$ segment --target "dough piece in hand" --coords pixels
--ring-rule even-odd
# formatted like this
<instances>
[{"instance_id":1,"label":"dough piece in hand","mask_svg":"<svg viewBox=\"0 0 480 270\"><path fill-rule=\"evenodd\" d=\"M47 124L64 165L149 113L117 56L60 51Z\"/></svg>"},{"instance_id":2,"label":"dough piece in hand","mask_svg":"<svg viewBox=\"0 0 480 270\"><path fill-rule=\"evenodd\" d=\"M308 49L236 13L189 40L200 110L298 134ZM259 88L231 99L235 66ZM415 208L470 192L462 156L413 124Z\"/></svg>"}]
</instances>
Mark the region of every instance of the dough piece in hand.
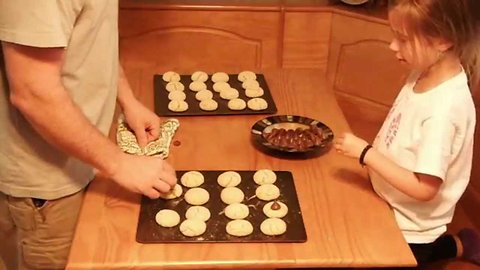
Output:
<instances>
[{"instance_id":1,"label":"dough piece in hand","mask_svg":"<svg viewBox=\"0 0 480 270\"><path fill-rule=\"evenodd\" d=\"M240 174L234 171L227 171L225 172L224 172L218 176L217 181L218 184L223 187L234 187L241 183L241 178Z\"/></svg>"},{"instance_id":2,"label":"dough piece in hand","mask_svg":"<svg viewBox=\"0 0 480 270\"><path fill-rule=\"evenodd\" d=\"M220 196L222 201L227 204L239 203L243 201L244 197L244 194L242 190L236 187L227 187L222 190Z\"/></svg>"},{"instance_id":3,"label":"dough piece in hand","mask_svg":"<svg viewBox=\"0 0 480 270\"><path fill-rule=\"evenodd\" d=\"M249 221L245 220L233 220L229 222L228 222L226 226L226 232L229 234L234 236L241 237L249 235L253 232L253 227L251 223Z\"/></svg>"},{"instance_id":4,"label":"dough piece in hand","mask_svg":"<svg viewBox=\"0 0 480 270\"><path fill-rule=\"evenodd\" d=\"M263 88L259 87L257 88L247 88L245 91L245 95L248 97L252 98L259 97L264 95L264 91Z\"/></svg>"},{"instance_id":5,"label":"dough piece in hand","mask_svg":"<svg viewBox=\"0 0 480 270\"><path fill-rule=\"evenodd\" d=\"M206 223L203 221L196 219L185 219L180 225L180 230L182 234L189 237L193 237L201 235L206 231Z\"/></svg>"},{"instance_id":6,"label":"dough piece in hand","mask_svg":"<svg viewBox=\"0 0 480 270\"><path fill-rule=\"evenodd\" d=\"M238 80L242 82L243 82L249 79L254 80L257 78L255 73L251 71L243 71L238 74Z\"/></svg>"},{"instance_id":7,"label":"dough piece in hand","mask_svg":"<svg viewBox=\"0 0 480 270\"><path fill-rule=\"evenodd\" d=\"M166 199L168 200L177 198L181 196L183 192L183 191L182 187L178 184L176 184L172 190L168 193L164 194L161 195L161 198Z\"/></svg>"},{"instance_id":8,"label":"dough piece in hand","mask_svg":"<svg viewBox=\"0 0 480 270\"><path fill-rule=\"evenodd\" d=\"M184 101L186 98L186 94L182 91L175 91L177 90L169 92L168 97L169 100L175 100Z\"/></svg>"},{"instance_id":9,"label":"dough piece in hand","mask_svg":"<svg viewBox=\"0 0 480 270\"><path fill-rule=\"evenodd\" d=\"M239 97L239 91L233 88L229 88L229 89L224 90L220 92L220 97L223 99L228 100L235 99Z\"/></svg>"},{"instance_id":10,"label":"dough piece in hand","mask_svg":"<svg viewBox=\"0 0 480 270\"><path fill-rule=\"evenodd\" d=\"M186 202L192 205L202 205L208 202L209 198L209 194L208 191L202 188L193 188L188 190L185 194L185 198Z\"/></svg>"},{"instance_id":11,"label":"dough piece in hand","mask_svg":"<svg viewBox=\"0 0 480 270\"><path fill-rule=\"evenodd\" d=\"M223 72L217 72L213 74L211 78L214 83L219 82L228 82L229 80L229 75L227 73Z\"/></svg>"},{"instance_id":12,"label":"dough piece in hand","mask_svg":"<svg viewBox=\"0 0 480 270\"><path fill-rule=\"evenodd\" d=\"M169 228L178 225L180 221L180 217L179 215L176 211L168 209L162 209L156 214L155 219L155 220L160 226Z\"/></svg>"},{"instance_id":13,"label":"dough piece in hand","mask_svg":"<svg viewBox=\"0 0 480 270\"><path fill-rule=\"evenodd\" d=\"M247 80L242 83L242 88L246 89L250 88L252 89L256 89L260 87L259 82L255 80Z\"/></svg>"},{"instance_id":14,"label":"dough piece in hand","mask_svg":"<svg viewBox=\"0 0 480 270\"><path fill-rule=\"evenodd\" d=\"M247 106L251 109L256 111L263 110L267 109L268 105L266 101L262 98L252 98L254 99L250 99L247 103Z\"/></svg>"},{"instance_id":15,"label":"dough piece in hand","mask_svg":"<svg viewBox=\"0 0 480 270\"><path fill-rule=\"evenodd\" d=\"M166 72L162 75L162 79L166 82L171 82L176 81L176 82L180 81L180 75L177 73L173 71L169 71L167 72Z\"/></svg>"},{"instance_id":16,"label":"dough piece in hand","mask_svg":"<svg viewBox=\"0 0 480 270\"><path fill-rule=\"evenodd\" d=\"M166 90L170 92L173 91L183 91L185 90L185 86L180 82L178 81L171 81L173 82L169 82L166 86Z\"/></svg>"},{"instance_id":17,"label":"dough piece in hand","mask_svg":"<svg viewBox=\"0 0 480 270\"><path fill-rule=\"evenodd\" d=\"M228 104L228 108L232 110L244 110L246 107L246 102L244 100L237 98L229 100Z\"/></svg>"},{"instance_id":18,"label":"dough piece in hand","mask_svg":"<svg viewBox=\"0 0 480 270\"><path fill-rule=\"evenodd\" d=\"M278 198L280 195L280 191L278 187L272 184L266 184L258 186L255 192L258 199L266 201L274 200Z\"/></svg>"},{"instance_id":19,"label":"dough piece in hand","mask_svg":"<svg viewBox=\"0 0 480 270\"><path fill-rule=\"evenodd\" d=\"M232 87L226 82L216 82L215 84L214 82L213 89L214 91L220 93L222 91L230 89Z\"/></svg>"},{"instance_id":20,"label":"dough piece in hand","mask_svg":"<svg viewBox=\"0 0 480 270\"><path fill-rule=\"evenodd\" d=\"M211 99L206 99L208 100L202 100L199 105L200 109L201 109L205 111L213 111L217 110L218 106L218 104L215 100Z\"/></svg>"},{"instance_id":21,"label":"dough piece in hand","mask_svg":"<svg viewBox=\"0 0 480 270\"><path fill-rule=\"evenodd\" d=\"M213 93L211 91L207 90L200 90L195 94L195 98L199 101L201 101L211 99L213 98Z\"/></svg>"},{"instance_id":22,"label":"dough piece in hand","mask_svg":"<svg viewBox=\"0 0 480 270\"><path fill-rule=\"evenodd\" d=\"M206 90L207 88L206 84L204 82L198 81L193 81L193 82L189 84L189 89L195 92L197 92L202 90Z\"/></svg>"},{"instance_id":23,"label":"dough piece in hand","mask_svg":"<svg viewBox=\"0 0 480 270\"><path fill-rule=\"evenodd\" d=\"M180 182L186 187L192 188L193 187L197 187L203 184L204 182L204 177L202 173L198 171L188 171L181 176Z\"/></svg>"},{"instance_id":24,"label":"dough piece in hand","mask_svg":"<svg viewBox=\"0 0 480 270\"><path fill-rule=\"evenodd\" d=\"M175 112L183 112L187 110L188 110L188 103L182 100L173 100L169 102L168 107L169 110Z\"/></svg>"},{"instance_id":25,"label":"dough piece in hand","mask_svg":"<svg viewBox=\"0 0 480 270\"><path fill-rule=\"evenodd\" d=\"M267 217L272 218L283 218L288 212L288 208L284 203L277 201L272 201L264 205L263 210L264 213Z\"/></svg>"},{"instance_id":26,"label":"dough piece in hand","mask_svg":"<svg viewBox=\"0 0 480 270\"><path fill-rule=\"evenodd\" d=\"M228 218L233 219L242 219L246 218L249 214L249 209L247 205L240 203L232 203L234 204L229 204L225 209L225 214Z\"/></svg>"},{"instance_id":27,"label":"dough piece in hand","mask_svg":"<svg viewBox=\"0 0 480 270\"><path fill-rule=\"evenodd\" d=\"M273 236L284 234L286 231L287 227L286 223L282 219L276 218L267 218L261 223L260 228L262 232L266 235Z\"/></svg>"},{"instance_id":28,"label":"dough piece in hand","mask_svg":"<svg viewBox=\"0 0 480 270\"><path fill-rule=\"evenodd\" d=\"M267 169L261 169L256 171L253 177L255 183L259 185L268 184L274 184L277 179L276 173L271 170Z\"/></svg>"},{"instance_id":29,"label":"dough piece in hand","mask_svg":"<svg viewBox=\"0 0 480 270\"><path fill-rule=\"evenodd\" d=\"M197 81L204 82L208 80L208 74L202 71L197 71L195 72L191 75L192 82L193 81Z\"/></svg>"},{"instance_id":30,"label":"dough piece in hand","mask_svg":"<svg viewBox=\"0 0 480 270\"><path fill-rule=\"evenodd\" d=\"M205 222L210 219L211 215L209 209L203 206L193 206L189 208L188 208L185 215L187 219L197 219Z\"/></svg>"}]
</instances>

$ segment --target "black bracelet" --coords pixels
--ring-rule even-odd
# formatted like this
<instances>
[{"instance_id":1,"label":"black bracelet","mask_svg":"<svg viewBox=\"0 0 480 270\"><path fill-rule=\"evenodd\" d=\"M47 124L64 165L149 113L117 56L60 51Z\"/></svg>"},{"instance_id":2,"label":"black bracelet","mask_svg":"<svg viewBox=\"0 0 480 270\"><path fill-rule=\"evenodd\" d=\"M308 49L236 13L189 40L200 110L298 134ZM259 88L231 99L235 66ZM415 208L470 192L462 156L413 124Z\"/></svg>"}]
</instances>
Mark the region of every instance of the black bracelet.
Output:
<instances>
[{"instance_id":1,"label":"black bracelet","mask_svg":"<svg viewBox=\"0 0 480 270\"><path fill-rule=\"evenodd\" d=\"M365 166L366 165L364 161L364 159L367 153L372 147L372 145L368 144L370 145L365 146L365 147L362 151L359 158L359 163L363 166Z\"/></svg>"}]
</instances>

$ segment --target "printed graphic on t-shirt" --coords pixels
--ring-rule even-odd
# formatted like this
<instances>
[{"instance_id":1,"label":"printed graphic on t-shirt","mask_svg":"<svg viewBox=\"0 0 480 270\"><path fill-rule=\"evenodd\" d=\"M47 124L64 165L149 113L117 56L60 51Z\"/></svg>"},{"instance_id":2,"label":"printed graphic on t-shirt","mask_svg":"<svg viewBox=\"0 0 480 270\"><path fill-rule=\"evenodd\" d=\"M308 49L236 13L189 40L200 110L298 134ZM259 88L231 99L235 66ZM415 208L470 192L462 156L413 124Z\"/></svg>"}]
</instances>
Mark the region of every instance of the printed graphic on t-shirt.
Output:
<instances>
[{"instance_id":1,"label":"printed graphic on t-shirt","mask_svg":"<svg viewBox=\"0 0 480 270\"><path fill-rule=\"evenodd\" d=\"M397 134L401 119L402 115L403 114L399 113L392 119L389 126L385 136L385 144L388 149L389 147L395 138Z\"/></svg>"}]
</instances>

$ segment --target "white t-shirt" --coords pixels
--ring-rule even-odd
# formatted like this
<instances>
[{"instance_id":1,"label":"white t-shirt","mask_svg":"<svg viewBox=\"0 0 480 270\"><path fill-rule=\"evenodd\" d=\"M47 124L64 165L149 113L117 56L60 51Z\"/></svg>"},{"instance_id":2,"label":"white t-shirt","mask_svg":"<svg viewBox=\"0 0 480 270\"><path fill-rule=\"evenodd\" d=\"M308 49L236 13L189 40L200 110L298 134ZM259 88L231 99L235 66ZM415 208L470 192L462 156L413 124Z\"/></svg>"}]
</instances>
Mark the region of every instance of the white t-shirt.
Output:
<instances>
[{"instance_id":1,"label":"white t-shirt","mask_svg":"<svg viewBox=\"0 0 480 270\"><path fill-rule=\"evenodd\" d=\"M465 73L463 72L424 93L415 93L413 89L417 76L410 76L397 98L375 140L373 147L400 166L410 171L440 177L443 182L437 195L431 201L423 202L410 197L396 189L370 169L370 176L375 191L389 203L393 209L398 224L405 238L408 243L431 243L446 231L446 224L450 223L454 213L455 205L465 190L469 181L472 163L474 130L475 126L475 108Z\"/></svg>"}]
</instances>

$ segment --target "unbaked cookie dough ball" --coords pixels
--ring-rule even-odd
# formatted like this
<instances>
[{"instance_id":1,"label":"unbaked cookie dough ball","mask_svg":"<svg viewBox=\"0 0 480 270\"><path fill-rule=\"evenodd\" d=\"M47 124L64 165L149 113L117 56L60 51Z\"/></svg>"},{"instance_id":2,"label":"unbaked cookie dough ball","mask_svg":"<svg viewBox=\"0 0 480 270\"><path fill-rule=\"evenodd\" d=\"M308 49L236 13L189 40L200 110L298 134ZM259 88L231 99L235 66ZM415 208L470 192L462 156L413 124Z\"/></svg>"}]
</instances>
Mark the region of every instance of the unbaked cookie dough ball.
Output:
<instances>
[{"instance_id":1,"label":"unbaked cookie dough ball","mask_svg":"<svg viewBox=\"0 0 480 270\"><path fill-rule=\"evenodd\" d=\"M264 110L268 108L268 104L265 99L261 98L252 98L254 99L250 99L247 103L248 108L249 108L256 111Z\"/></svg>"},{"instance_id":2,"label":"unbaked cookie dough ball","mask_svg":"<svg viewBox=\"0 0 480 270\"><path fill-rule=\"evenodd\" d=\"M184 101L186 98L186 94L182 91L171 91L170 93L169 91L168 98L170 100L175 100Z\"/></svg>"},{"instance_id":3,"label":"unbaked cookie dough ball","mask_svg":"<svg viewBox=\"0 0 480 270\"><path fill-rule=\"evenodd\" d=\"M277 201L273 201L265 204L263 208L263 211L266 216L270 218L283 218L288 212L288 207L284 203Z\"/></svg>"},{"instance_id":4,"label":"unbaked cookie dough ball","mask_svg":"<svg viewBox=\"0 0 480 270\"><path fill-rule=\"evenodd\" d=\"M239 173L234 171L227 171L225 172L224 172L218 176L217 181L218 184L223 187L234 187L241 183L241 177Z\"/></svg>"},{"instance_id":5,"label":"unbaked cookie dough ball","mask_svg":"<svg viewBox=\"0 0 480 270\"><path fill-rule=\"evenodd\" d=\"M228 88L230 89L226 89L220 92L220 97L223 99L228 100L235 99L239 97L239 91L233 88Z\"/></svg>"},{"instance_id":6,"label":"unbaked cookie dough ball","mask_svg":"<svg viewBox=\"0 0 480 270\"><path fill-rule=\"evenodd\" d=\"M187 219L197 219L205 222L210 219L211 215L209 209L203 206L193 206L188 208L185 215Z\"/></svg>"},{"instance_id":7,"label":"unbaked cookie dough ball","mask_svg":"<svg viewBox=\"0 0 480 270\"><path fill-rule=\"evenodd\" d=\"M246 107L246 102L244 100L237 98L229 100L228 105L227 105L229 109L238 111L240 110L244 110Z\"/></svg>"},{"instance_id":8,"label":"unbaked cookie dough ball","mask_svg":"<svg viewBox=\"0 0 480 270\"><path fill-rule=\"evenodd\" d=\"M195 94L195 98L199 101L201 101L211 99L213 98L213 93L211 91L207 90L201 90Z\"/></svg>"},{"instance_id":9,"label":"unbaked cookie dough ball","mask_svg":"<svg viewBox=\"0 0 480 270\"><path fill-rule=\"evenodd\" d=\"M193 81L197 81L204 82L208 80L208 74L202 71L197 71L195 72L191 75L192 82Z\"/></svg>"},{"instance_id":10,"label":"unbaked cookie dough ball","mask_svg":"<svg viewBox=\"0 0 480 270\"><path fill-rule=\"evenodd\" d=\"M171 100L168 105L168 109L171 111L176 112L183 112L187 110L188 110L188 103L183 100Z\"/></svg>"},{"instance_id":11,"label":"unbaked cookie dough ball","mask_svg":"<svg viewBox=\"0 0 480 270\"><path fill-rule=\"evenodd\" d=\"M277 179L276 173L271 170L267 169L260 169L255 172L253 178L255 183L259 185L268 184L273 184Z\"/></svg>"},{"instance_id":12,"label":"unbaked cookie dough ball","mask_svg":"<svg viewBox=\"0 0 480 270\"><path fill-rule=\"evenodd\" d=\"M225 214L228 218L233 219L242 219L246 218L249 214L249 209L247 205L240 203L232 203L234 204L229 204L225 209Z\"/></svg>"},{"instance_id":13,"label":"unbaked cookie dough ball","mask_svg":"<svg viewBox=\"0 0 480 270\"><path fill-rule=\"evenodd\" d=\"M179 224L180 220L180 216L179 215L176 211L168 209L162 209L156 214L155 219L155 220L160 226L168 228L173 227Z\"/></svg>"},{"instance_id":14,"label":"unbaked cookie dough ball","mask_svg":"<svg viewBox=\"0 0 480 270\"><path fill-rule=\"evenodd\" d=\"M247 88L245 91L245 95L248 97L252 98L259 97L264 95L264 90L260 87L258 88Z\"/></svg>"},{"instance_id":15,"label":"unbaked cookie dough ball","mask_svg":"<svg viewBox=\"0 0 480 270\"><path fill-rule=\"evenodd\" d=\"M217 110L218 106L218 104L215 100L211 99L205 99L207 100L202 100L199 105L200 109L204 110L205 111L213 111Z\"/></svg>"},{"instance_id":16,"label":"unbaked cookie dough ball","mask_svg":"<svg viewBox=\"0 0 480 270\"><path fill-rule=\"evenodd\" d=\"M213 89L214 91L220 93L222 91L230 89L232 87L226 82L216 82L215 84L214 82Z\"/></svg>"},{"instance_id":17,"label":"unbaked cookie dough ball","mask_svg":"<svg viewBox=\"0 0 480 270\"><path fill-rule=\"evenodd\" d=\"M229 75L227 73L223 72L217 72L213 74L211 78L214 83L221 82L228 82L229 80Z\"/></svg>"},{"instance_id":18,"label":"unbaked cookie dough ball","mask_svg":"<svg viewBox=\"0 0 480 270\"><path fill-rule=\"evenodd\" d=\"M180 225L180 232L184 235L189 237L193 237L201 235L206 231L206 223L203 221L195 219L185 219Z\"/></svg>"},{"instance_id":19,"label":"unbaked cookie dough ball","mask_svg":"<svg viewBox=\"0 0 480 270\"><path fill-rule=\"evenodd\" d=\"M180 182L181 182L183 186L191 188L193 187L197 187L203 184L204 182L204 177L202 173L198 171L188 171L181 176Z\"/></svg>"},{"instance_id":20,"label":"unbaked cookie dough ball","mask_svg":"<svg viewBox=\"0 0 480 270\"><path fill-rule=\"evenodd\" d=\"M184 199L185 197L186 202L192 205L202 205L208 202L210 196L209 195L208 191L202 188L193 188L188 190L185 194Z\"/></svg>"},{"instance_id":21,"label":"unbaked cookie dough ball","mask_svg":"<svg viewBox=\"0 0 480 270\"><path fill-rule=\"evenodd\" d=\"M242 88L247 89L258 89L260 86L259 82L255 80L247 80L242 83Z\"/></svg>"},{"instance_id":22,"label":"unbaked cookie dough ball","mask_svg":"<svg viewBox=\"0 0 480 270\"><path fill-rule=\"evenodd\" d=\"M180 197L182 195L183 191L182 187L178 184L176 184L172 190L168 193L164 194L161 195L161 198L169 200L170 199L174 199Z\"/></svg>"},{"instance_id":23,"label":"unbaked cookie dough ball","mask_svg":"<svg viewBox=\"0 0 480 270\"><path fill-rule=\"evenodd\" d=\"M253 227L251 223L249 221L245 220L233 220L229 222L228 222L226 226L226 232L229 234L234 236L241 237L249 235L253 232Z\"/></svg>"},{"instance_id":24,"label":"unbaked cookie dough ball","mask_svg":"<svg viewBox=\"0 0 480 270\"><path fill-rule=\"evenodd\" d=\"M266 184L258 186L255 192L258 199L266 201L274 200L278 198L280 195L280 191L278 187L272 184Z\"/></svg>"},{"instance_id":25,"label":"unbaked cookie dough ball","mask_svg":"<svg viewBox=\"0 0 480 270\"><path fill-rule=\"evenodd\" d=\"M184 91L185 89L185 87L181 82L177 81L172 81L166 84L166 90L170 92L173 91Z\"/></svg>"},{"instance_id":26,"label":"unbaked cookie dough ball","mask_svg":"<svg viewBox=\"0 0 480 270\"><path fill-rule=\"evenodd\" d=\"M167 71L169 72L165 72L162 76L162 78L165 82L169 82L176 81L176 82L180 81L180 75L177 73L173 71Z\"/></svg>"},{"instance_id":27,"label":"unbaked cookie dough ball","mask_svg":"<svg viewBox=\"0 0 480 270\"><path fill-rule=\"evenodd\" d=\"M198 81L193 81L193 82L189 84L189 89L195 92L197 92L202 90L206 90L207 88L206 84L204 82Z\"/></svg>"},{"instance_id":28,"label":"unbaked cookie dough ball","mask_svg":"<svg viewBox=\"0 0 480 270\"><path fill-rule=\"evenodd\" d=\"M249 79L252 80L256 80L256 78L257 78L255 73L251 71L243 71L238 74L238 80L242 82L243 82Z\"/></svg>"},{"instance_id":29,"label":"unbaked cookie dough ball","mask_svg":"<svg viewBox=\"0 0 480 270\"><path fill-rule=\"evenodd\" d=\"M244 194L242 190L236 187L227 187L222 190L220 196L222 201L227 204L239 203L243 201L244 197Z\"/></svg>"},{"instance_id":30,"label":"unbaked cookie dough ball","mask_svg":"<svg viewBox=\"0 0 480 270\"><path fill-rule=\"evenodd\" d=\"M262 222L260 226L260 230L266 235L273 236L280 235L285 233L287 228L287 224L282 219L276 218L268 218Z\"/></svg>"}]
</instances>

